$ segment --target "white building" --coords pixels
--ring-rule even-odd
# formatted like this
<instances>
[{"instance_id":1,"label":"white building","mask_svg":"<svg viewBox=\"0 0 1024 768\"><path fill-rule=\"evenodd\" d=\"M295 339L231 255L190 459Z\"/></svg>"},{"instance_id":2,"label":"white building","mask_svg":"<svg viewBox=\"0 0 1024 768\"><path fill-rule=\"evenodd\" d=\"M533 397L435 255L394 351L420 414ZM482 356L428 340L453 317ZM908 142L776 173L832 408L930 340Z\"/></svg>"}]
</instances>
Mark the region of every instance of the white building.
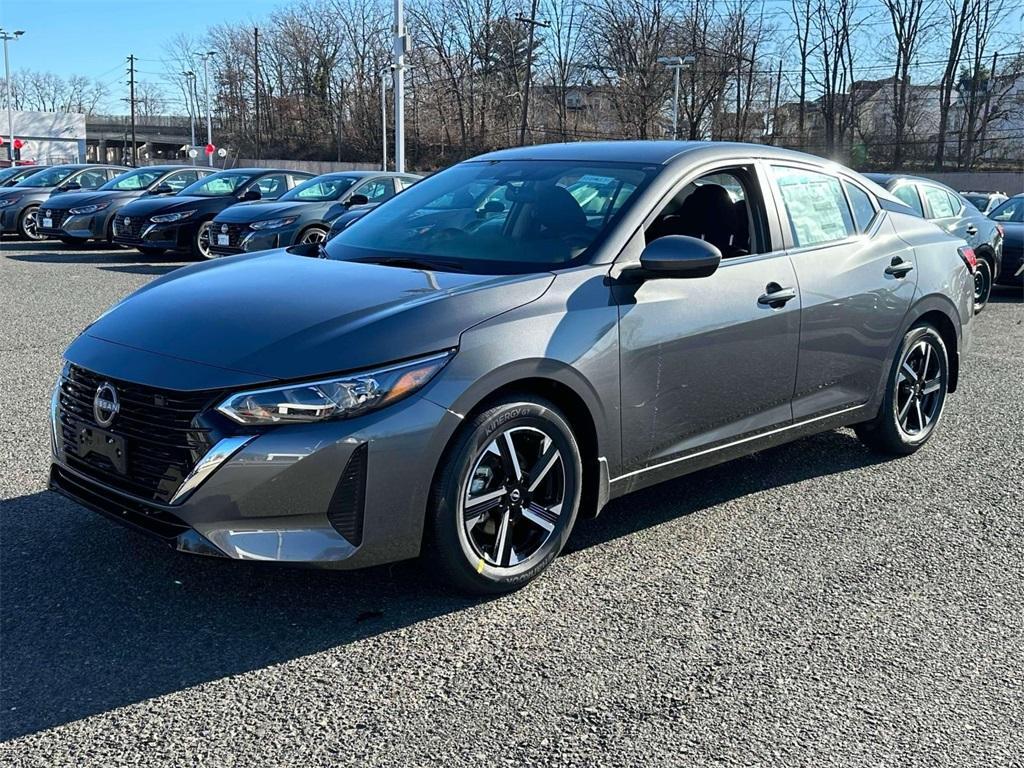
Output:
<instances>
[{"instance_id":1,"label":"white building","mask_svg":"<svg viewBox=\"0 0 1024 768\"><path fill-rule=\"evenodd\" d=\"M29 161L45 164L74 163L85 162L86 132L86 116L80 113L68 113L13 111L13 137L23 142L20 154L22 162ZM0 110L0 131L6 144L0 152L0 157L6 159L8 155L7 143L11 141L8 129L5 111Z\"/></svg>"}]
</instances>

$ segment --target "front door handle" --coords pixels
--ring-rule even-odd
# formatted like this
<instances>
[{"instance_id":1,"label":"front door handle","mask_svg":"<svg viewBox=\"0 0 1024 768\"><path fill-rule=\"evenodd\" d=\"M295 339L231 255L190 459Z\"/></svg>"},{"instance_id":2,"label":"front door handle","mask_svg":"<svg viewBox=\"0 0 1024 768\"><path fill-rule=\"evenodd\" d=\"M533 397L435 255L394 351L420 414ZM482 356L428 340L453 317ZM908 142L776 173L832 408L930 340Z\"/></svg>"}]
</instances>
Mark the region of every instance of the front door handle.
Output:
<instances>
[{"instance_id":1,"label":"front door handle","mask_svg":"<svg viewBox=\"0 0 1024 768\"><path fill-rule=\"evenodd\" d=\"M978 231L976 226L970 223L966 228L966 233L971 236L976 235Z\"/></svg>"},{"instance_id":2,"label":"front door handle","mask_svg":"<svg viewBox=\"0 0 1024 768\"><path fill-rule=\"evenodd\" d=\"M779 308L785 305L789 301L797 297L797 293L796 289L788 287L784 288L777 283L772 282L766 286L766 293L762 294L758 299L758 303L762 305L766 305L772 308Z\"/></svg>"},{"instance_id":3,"label":"front door handle","mask_svg":"<svg viewBox=\"0 0 1024 768\"><path fill-rule=\"evenodd\" d=\"M914 266L911 262L903 260L899 257L894 257L889 266L885 270L885 274L896 277L901 278L914 269Z\"/></svg>"}]
</instances>

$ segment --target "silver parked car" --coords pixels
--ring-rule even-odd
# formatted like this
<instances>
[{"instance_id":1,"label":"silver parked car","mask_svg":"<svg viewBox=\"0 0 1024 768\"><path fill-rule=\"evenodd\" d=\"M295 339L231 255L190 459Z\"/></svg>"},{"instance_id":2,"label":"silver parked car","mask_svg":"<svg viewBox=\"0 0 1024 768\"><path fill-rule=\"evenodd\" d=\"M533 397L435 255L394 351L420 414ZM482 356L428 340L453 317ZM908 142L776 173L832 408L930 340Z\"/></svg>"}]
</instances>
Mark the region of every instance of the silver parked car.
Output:
<instances>
[{"instance_id":1,"label":"silver parked car","mask_svg":"<svg viewBox=\"0 0 1024 768\"><path fill-rule=\"evenodd\" d=\"M973 314L973 252L878 186L835 163L768 146L657 141L546 145L491 153L440 172L379 206L328 243L250 254L180 269L152 282L101 316L70 345L52 400L52 488L103 514L156 536L180 550L217 556L351 568L425 555L455 586L480 593L519 588L544 570L565 544L579 518L596 515L610 498L808 434L850 425L871 449L900 456L918 450L939 426L948 394L955 391Z\"/></svg>"}]
</instances>

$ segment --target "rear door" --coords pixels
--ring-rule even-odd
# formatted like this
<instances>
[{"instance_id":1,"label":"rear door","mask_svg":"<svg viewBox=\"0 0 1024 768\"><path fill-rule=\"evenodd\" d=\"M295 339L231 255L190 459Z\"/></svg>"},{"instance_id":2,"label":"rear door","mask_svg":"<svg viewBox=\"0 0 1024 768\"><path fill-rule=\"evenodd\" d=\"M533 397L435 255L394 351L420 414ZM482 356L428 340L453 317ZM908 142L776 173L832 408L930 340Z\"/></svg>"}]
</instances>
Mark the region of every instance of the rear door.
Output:
<instances>
[{"instance_id":1,"label":"rear door","mask_svg":"<svg viewBox=\"0 0 1024 768\"><path fill-rule=\"evenodd\" d=\"M962 201L957 196L938 186L923 183L918 185L927 209L926 214L927 218L932 221L950 234L966 241L974 248L981 243L978 228L969 217L963 215L965 207Z\"/></svg>"},{"instance_id":2,"label":"rear door","mask_svg":"<svg viewBox=\"0 0 1024 768\"><path fill-rule=\"evenodd\" d=\"M790 423L799 339L800 300L794 269L782 243L773 201L765 197L762 176L753 159L725 165L706 166L683 177L667 201L649 217L645 232L638 233L619 261L636 261L646 242L668 234L698 235L710 219L731 220L733 246L714 274L705 278L652 280L618 293L623 462L627 471L638 471L683 458L703 448ZM686 200L701 185L727 190L720 212L693 222ZM767 303L765 295L779 291L779 301Z\"/></svg>"},{"instance_id":3,"label":"rear door","mask_svg":"<svg viewBox=\"0 0 1024 768\"><path fill-rule=\"evenodd\" d=\"M901 239L871 193L851 178L824 172L814 166L776 163L771 166L775 194L786 225L786 240L800 287L802 308L798 366L793 401L793 417L798 421L858 406L871 400L886 372L892 344L902 325L916 289L914 253Z\"/></svg>"}]
</instances>

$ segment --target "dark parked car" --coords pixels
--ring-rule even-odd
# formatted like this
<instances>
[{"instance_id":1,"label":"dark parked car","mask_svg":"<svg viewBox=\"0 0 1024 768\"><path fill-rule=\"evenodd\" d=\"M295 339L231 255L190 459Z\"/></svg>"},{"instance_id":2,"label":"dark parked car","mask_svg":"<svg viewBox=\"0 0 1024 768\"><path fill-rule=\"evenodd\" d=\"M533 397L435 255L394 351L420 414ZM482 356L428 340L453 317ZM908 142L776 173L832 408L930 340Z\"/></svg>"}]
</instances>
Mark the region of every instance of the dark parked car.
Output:
<instances>
[{"instance_id":1,"label":"dark parked car","mask_svg":"<svg viewBox=\"0 0 1024 768\"><path fill-rule=\"evenodd\" d=\"M99 317L71 345L52 399L52 488L115 520L149 532L180 550L232 558L351 568L425 555L435 571L468 591L497 592L519 588L544 570L564 546L578 517L595 515L610 498L805 435L850 424L872 450L899 455L914 452L933 435L957 381L973 318L972 252L961 241L920 218L890 194L835 163L775 147L705 142L651 141L542 145L495 152L444 170L388 201L308 258L284 248L200 264L158 278Z\"/></svg>"},{"instance_id":2,"label":"dark parked car","mask_svg":"<svg viewBox=\"0 0 1024 768\"><path fill-rule=\"evenodd\" d=\"M0 188L4 188L14 186L20 180L43 170L50 166L42 165L28 165L24 166L13 166L0 169Z\"/></svg>"},{"instance_id":3,"label":"dark parked car","mask_svg":"<svg viewBox=\"0 0 1024 768\"><path fill-rule=\"evenodd\" d=\"M989 215L991 219L1004 228L1005 236L1001 263L998 273L997 282L1009 285L1021 285L1024 280L1024 194L1019 194L1007 200Z\"/></svg>"},{"instance_id":4,"label":"dark parked car","mask_svg":"<svg viewBox=\"0 0 1024 768\"><path fill-rule=\"evenodd\" d=\"M53 195L72 191L96 189L129 169L116 166L74 164L52 166L40 172L26 176L11 187L0 190L0 232L5 233L18 233L22 238L36 241L48 238L38 231L38 207Z\"/></svg>"},{"instance_id":5,"label":"dark parked car","mask_svg":"<svg viewBox=\"0 0 1024 768\"><path fill-rule=\"evenodd\" d=\"M212 233L211 252L216 256L325 241L331 222L353 204L380 203L394 196L396 192L418 181L419 177L415 175L366 171L353 171L326 174L311 179L289 191L274 202L254 202L232 206L215 217Z\"/></svg>"},{"instance_id":6,"label":"dark parked car","mask_svg":"<svg viewBox=\"0 0 1024 768\"><path fill-rule=\"evenodd\" d=\"M313 175L309 173L277 169L243 168L221 171L206 177L170 197L144 198L127 203L115 216L113 226L113 242L136 248L145 255L154 256L170 251L187 254L195 258L209 258L213 255L210 250L212 219L223 210L240 202L262 200L275 200Z\"/></svg>"},{"instance_id":7,"label":"dark parked car","mask_svg":"<svg viewBox=\"0 0 1024 768\"><path fill-rule=\"evenodd\" d=\"M1007 195L1001 192L990 192L964 191L959 194L981 212L988 215L1008 199Z\"/></svg>"},{"instance_id":8,"label":"dark parked car","mask_svg":"<svg viewBox=\"0 0 1024 768\"><path fill-rule=\"evenodd\" d=\"M144 196L174 195L214 171L208 169L177 165L143 167L121 174L94 191L70 192L48 199L41 207L36 228L42 235L59 239L70 244L80 244L92 239L112 241L112 226L115 213L128 202Z\"/></svg>"},{"instance_id":9,"label":"dark parked car","mask_svg":"<svg viewBox=\"0 0 1024 768\"><path fill-rule=\"evenodd\" d=\"M913 176L878 174L866 174L866 176L890 191L924 217L938 225L951 234L966 241L977 257L977 266L974 272L975 290L975 309L980 312L987 302L994 282L998 280L1003 246L1003 230L954 190L938 182Z\"/></svg>"}]
</instances>

